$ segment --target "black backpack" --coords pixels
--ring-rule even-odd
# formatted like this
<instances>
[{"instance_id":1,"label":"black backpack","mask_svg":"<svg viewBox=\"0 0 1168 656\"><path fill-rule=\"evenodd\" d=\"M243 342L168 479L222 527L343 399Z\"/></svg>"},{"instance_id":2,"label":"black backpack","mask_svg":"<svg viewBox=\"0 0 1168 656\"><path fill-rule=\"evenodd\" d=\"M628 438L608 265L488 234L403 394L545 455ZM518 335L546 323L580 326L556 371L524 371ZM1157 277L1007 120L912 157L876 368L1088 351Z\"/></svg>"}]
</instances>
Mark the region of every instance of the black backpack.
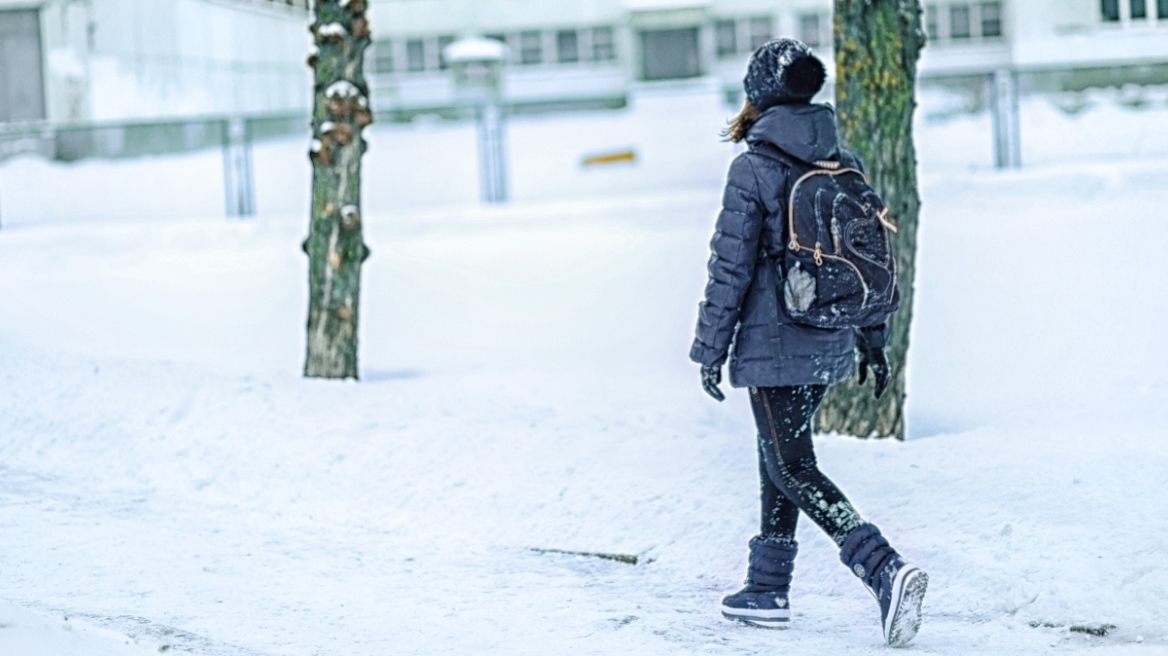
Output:
<instances>
[{"instance_id":1,"label":"black backpack","mask_svg":"<svg viewBox=\"0 0 1168 656\"><path fill-rule=\"evenodd\" d=\"M898 229L889 219L889 210L859 169L842 167L838 162L805 163L777 150L768 150L767 155L779 154L790 167L791 184L788 197L786 223L783 229L785 248L778 261L766 258L780 269L774 273L783 286L776 292L789 317L797 323L828 329L879 325L898 309L900 301L892 234Z\"/></svg>"}]
</instances>

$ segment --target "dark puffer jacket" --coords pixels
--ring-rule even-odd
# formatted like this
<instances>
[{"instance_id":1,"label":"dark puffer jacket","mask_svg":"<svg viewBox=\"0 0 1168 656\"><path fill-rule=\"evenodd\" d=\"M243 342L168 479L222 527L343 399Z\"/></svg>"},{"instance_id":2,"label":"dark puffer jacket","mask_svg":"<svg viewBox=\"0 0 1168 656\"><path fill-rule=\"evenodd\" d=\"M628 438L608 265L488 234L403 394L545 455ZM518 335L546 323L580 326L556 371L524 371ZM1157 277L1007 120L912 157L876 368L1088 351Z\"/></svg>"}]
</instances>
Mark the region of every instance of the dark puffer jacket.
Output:
<instances>
[{"instance_id":1,"label":"dark puffer jacket","mask_svg":"<svg viewBox=\"0 0 1168 656\"><path fill-rule=\"evenodd\" d=\"M838 160L845 166L863 169L857 155L839 146L833 108L820 104L777 105L765 111L748 131L749 150L736 158L730 168L721 211L711 245L709 276L690 359L703 365L721 366L727 359L733 341L733 354L730 360L730 384L736 387L784 386L838 383L854 373L857 332L852 329L826 330L794 323L776 301L772 267L760 265L762 254L778 257L786 246L786 201L792 180L789 165L772 149L776 148L803 161ZM871 341L881 340L873 346L883 346L883 330Z\"/></svg>"}]
</instances>

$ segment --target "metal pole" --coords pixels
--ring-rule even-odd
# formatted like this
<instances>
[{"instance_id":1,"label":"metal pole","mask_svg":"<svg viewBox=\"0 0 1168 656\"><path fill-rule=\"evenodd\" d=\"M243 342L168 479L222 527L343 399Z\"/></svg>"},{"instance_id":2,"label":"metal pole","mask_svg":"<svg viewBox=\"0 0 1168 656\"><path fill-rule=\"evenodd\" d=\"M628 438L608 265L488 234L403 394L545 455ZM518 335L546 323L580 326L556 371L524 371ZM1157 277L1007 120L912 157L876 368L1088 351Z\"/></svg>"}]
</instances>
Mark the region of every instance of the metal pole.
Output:
<instances>
[{"instance_id":1,"label":"metal pole","mask_svg":"<svg viewBox=\"0 0 1168 656\"><path fill-rule=\"evenodd\" d=\"M242 118L233 118L224 123L223 145L225 198L227 217L243 217L252 216L256 213L255 203L250 126L247 120Z\"/></svg>"},{"instance_id":2,"label":"metal pole","mask_svg":"<svg viewBox=\"0 0 1168 656\"><path fill-rule=\"evenodd\" d=\"M1006 69L998 69L990 78L992 113L994 140L994 151L995 167L1000 168L1021 168L1019 102L1016 76L1013 71Z\"/></svg>"},{"instance_id":3,"label":"metal pole","mask_svg":"<svg viewBox=\"0 0 1168 656\"><path fill-rule=\"evenodd\" d=\"M242 134L241 151L241 181L244 191L243 198L244 216L255 216L256 210L253 158L251 122L242 118L239 122Z\"/></svg>"},{"instance_id":4,"label":"metal pole","mask_svg":"<svg viewBox=\"0 0 1168 656\"><path fill-rule=\"evenodd\" d=\"M473 38L466 38L448 45L442 52L452 71L455 88L465 107L473 108L477 124L481 196L484 203L506 203L508 192L504 138L504 113L502 99L503 68L507 58L507 46L497 40Z\"/></svg>"},{"instance_id":5,"label":"metal pole","mask_svg":"<svg viewBox=\"0 0 1168 656\"><path fill-rule=\"evenodd\" d=\"M231 141L231 121L225 121L222 125L222 147L225 203L226 215L230 217L238 216L238 207L235 183L233 148Z\"/></svg>"},{"instance_id":6,"label":"metal pole","mask_svg":"<svg viewBox=\"0 0 1168 656\"><path fill-rule=\"evenodd\" d=\"M504 147L504 135L503 112L498 102L492 99L478 106L479 155L482 196L485 203L501 203L507 201L507 180Z\"/></svg>"}]
</instances>

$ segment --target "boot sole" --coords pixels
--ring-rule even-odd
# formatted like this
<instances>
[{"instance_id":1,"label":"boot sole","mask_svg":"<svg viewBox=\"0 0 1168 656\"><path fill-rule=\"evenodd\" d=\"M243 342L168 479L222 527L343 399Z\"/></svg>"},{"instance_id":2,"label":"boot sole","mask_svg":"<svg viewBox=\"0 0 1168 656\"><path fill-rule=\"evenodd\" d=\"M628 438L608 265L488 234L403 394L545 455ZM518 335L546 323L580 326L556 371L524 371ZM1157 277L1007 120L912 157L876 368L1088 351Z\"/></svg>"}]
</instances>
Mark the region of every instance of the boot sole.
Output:
<instances>
[{"instance_id":1,"label":"boot sole","mask_svg":"<svg viewBox=\"0 0 1168 656\"><path fill-rule=\"evenodd\" d=\"M928 582L928 574L912 566L903 569L898 573L893 585L894 595L885 628L886 643L891 647L900 647L905 645L915 637L919 630L921 622L921 609Z\"/></svg>"},{"instance_id":2,"label":"boot sole","mask_svg":"<svg viewBox=\"0 0 1168 656\"><path fill-rule=\"evenodd\" d=\"M734 609L723 606L722 613L725 618L767 628L786 628L790 622L790 609L782 609L765 610L757 609Z\"/></svg>"}]
</instances>

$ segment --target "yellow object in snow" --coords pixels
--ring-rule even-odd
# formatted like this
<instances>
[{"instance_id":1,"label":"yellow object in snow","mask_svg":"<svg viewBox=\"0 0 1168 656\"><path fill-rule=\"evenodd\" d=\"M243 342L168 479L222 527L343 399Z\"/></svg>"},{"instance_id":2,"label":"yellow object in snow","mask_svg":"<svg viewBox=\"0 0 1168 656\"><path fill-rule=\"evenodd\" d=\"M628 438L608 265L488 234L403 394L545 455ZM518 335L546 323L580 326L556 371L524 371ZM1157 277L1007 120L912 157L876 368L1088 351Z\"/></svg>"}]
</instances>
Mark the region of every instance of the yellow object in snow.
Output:
<instances>
[{"instance_id":1,"label":"yellow object in snow","mask_svg":"<svg viewBox=\"0 0 1168 656\"><path fill-rule=\"evenodd\" d=\"M632 150L625 150L616 152L587 156L582 161L583 166L589 166L627 162L632 163L636 161L636 153Z\"/></svg>"}]
</instances>

